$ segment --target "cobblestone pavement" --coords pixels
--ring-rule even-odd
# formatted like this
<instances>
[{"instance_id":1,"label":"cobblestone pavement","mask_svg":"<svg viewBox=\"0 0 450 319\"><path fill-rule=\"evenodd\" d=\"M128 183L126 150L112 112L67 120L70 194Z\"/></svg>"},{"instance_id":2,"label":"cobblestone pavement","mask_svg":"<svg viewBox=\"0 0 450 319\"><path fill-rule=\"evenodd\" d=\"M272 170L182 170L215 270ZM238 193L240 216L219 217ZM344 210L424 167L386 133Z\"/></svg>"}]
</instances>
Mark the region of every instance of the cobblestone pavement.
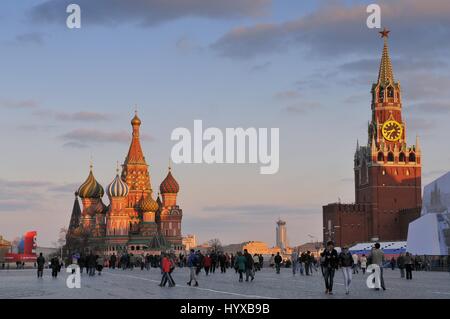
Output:
<instances>
[{"instance_id":1,"label":"cobblestone pavement","mask_svg":"<svg viewBox=\"0 0 450 319\"><path fill-rule=\"evenodd\" d=\"M386 291L377 291L369 289L365 284L367 276L360 273L353 276L350 295L345 295L343 276L340 270L336 271L334 292L333 296L325 295L323 279L319 272L311 276L292 275L291 269L282 269L282 273L278 275L271 269L264 269L256 274L255 281L239 283L238 277L233 270L228 270L226 274L216 273L206 277L203 271L199 276L199 287L191 287L186 284L189 275L188 268L177 268L172 276L177 284L174 288L162 288L158 286L161 276L158 269L144 270L137 269L131 270L114 270L104 269L102 276L89 277L82 273L80 289L69 289L66 285L66 279L68 275L63 268L57 279L52 279L49 269L45 270L43 279L36 278L36 271L32 269L18 270L0 270L0 299L11 298L61 298L66 299L89 298L175 298L179 299L192 298L225 298L306 298L310 299L325 298L363 298L367 299L392 298L405 298L450 299L450 274L445 272L413 272L413 280L409 281L399 278L399 271L385 270Z\"/></svg>"}]
</instances>

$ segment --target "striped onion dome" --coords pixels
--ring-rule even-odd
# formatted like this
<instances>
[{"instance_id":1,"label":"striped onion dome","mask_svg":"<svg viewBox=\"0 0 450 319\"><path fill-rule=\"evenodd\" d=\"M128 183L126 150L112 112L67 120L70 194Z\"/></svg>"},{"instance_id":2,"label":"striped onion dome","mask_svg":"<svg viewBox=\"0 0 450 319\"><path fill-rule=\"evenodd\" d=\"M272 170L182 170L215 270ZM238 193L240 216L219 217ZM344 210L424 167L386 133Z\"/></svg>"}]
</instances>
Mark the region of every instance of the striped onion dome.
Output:
<instances>
[{"instance_id":1,"label":"striped onion dome","mask_svg":"<svg viewBox=\"0 0 450 319\"><path fill-rule=\"evenodd\" d=\"M107 193L109 197L125 197L127 196L129 192L129 187L120 177L118 173L115 178L108 187L107 189Z\"/></svg>"},{"instance_id":2,"label":"striped onion dome","mask_svg":"<svg viewBox=\"0 0 450 319\"><path fill-rule=\"evenodd\" d=\"M92 166L88 177L84 183L79 187L78 192L79 197L83 199L86 198L99 198L103 197L104 193L104 189L103 188L96 180L93 174L92 170Z\"/></svg>"},{"instance_id":3,"label":"striped onion dome","mask_svg":"<svg viewBox=\"0 0 450 319\"><path fill-rule=\"evenodd\" d=\"M152 194L150 193L148 193L147 197L141 202L140 207L143 212L156 212L159 208L159 204L152 198Z\"/></svg>"},{"instance_id":4,"label":"striped onion dome","mask_svg":"<svg viewBox=\"0 0 450 319\"><path fill-rule=\"evenodd\" d=\"M168 193L178 193L179 191L179 185L171 173L171 171L169 168L169 172L168 174L161 184L160 186L160 190L161 194Z\"/></svg>"}]
</instances>

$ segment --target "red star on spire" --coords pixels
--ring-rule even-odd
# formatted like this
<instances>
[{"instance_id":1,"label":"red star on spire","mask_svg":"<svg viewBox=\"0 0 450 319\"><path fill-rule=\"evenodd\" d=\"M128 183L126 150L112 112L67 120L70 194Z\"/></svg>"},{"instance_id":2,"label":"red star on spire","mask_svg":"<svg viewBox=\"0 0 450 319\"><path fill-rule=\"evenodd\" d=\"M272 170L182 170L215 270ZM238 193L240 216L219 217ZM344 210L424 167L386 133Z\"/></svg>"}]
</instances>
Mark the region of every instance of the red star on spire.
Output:
<instances>
[{"instance_id":1,"label":"red star on spire","mask_svg":"<svg viewBox=\"0 0 450 319\"><path fill-rule=\"evenodd\" d=\"M389 30L385 28L384 27L383 31L378 32L380 33L382 38L388 38L389 36L390 30Z\"/></svg>"}]
</instances>

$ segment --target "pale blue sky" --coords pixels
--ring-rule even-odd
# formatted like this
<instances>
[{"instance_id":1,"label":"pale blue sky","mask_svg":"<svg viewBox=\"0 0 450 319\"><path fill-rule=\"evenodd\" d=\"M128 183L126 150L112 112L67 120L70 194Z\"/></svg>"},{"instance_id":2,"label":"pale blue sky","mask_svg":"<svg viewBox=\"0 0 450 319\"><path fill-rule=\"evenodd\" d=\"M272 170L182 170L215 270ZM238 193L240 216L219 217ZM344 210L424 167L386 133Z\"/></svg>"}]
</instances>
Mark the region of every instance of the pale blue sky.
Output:
<instances>
[{"instance_id":1,"label":"pale blue sky","mask_svg":"<svg viewBox=\"0 0 450 319\"><path fill-rule=\"evenodd\" d=\"M67 226L73 202L73 191L87 177L90 155L94 157L94 174L104 187L113 179L117 160L123 161L129 146L130 122L136 103L142 120L143 146L150 169L153 189L157 189L166 172L171 147L170 134L175 127L193 128L193 119L202 119L205 127L280 127L280 172L274 176L259 175L259 165L176 165L173 172L180 184L179 204L184 210L183 233L196 233L201 242L217 236L226 244L259 239L274 245L275 221L279 216L286 220L290 242L295 245L309 240L308 233L320 238L322 225L321 206L338 199L353 202L353 154L357 139L364 144L367 138L367 122L370 118L370 89L377 76L382 44L376 31L365 28L365 1L232 0L228 1L170 0L168 7L153 0L136 0L134 7L124 0L72 1L82 6L82 26L81 30L68 30L65 25L65 0L6 0L0 5L0 143L2 154L0 173L0 233L10 239L32 229L37 231L41 245L49 245L56 239L59 228ZM416 134L420 134L424 157L424 185L449 169L450 151L448 146L449 92L450 79L449 66L450 6L447 1L400 0L395 2L382 1L382 24L392 29L390 44L395 76L402 84L409 142L414 143Z\"/></svg>"}]
</instances>

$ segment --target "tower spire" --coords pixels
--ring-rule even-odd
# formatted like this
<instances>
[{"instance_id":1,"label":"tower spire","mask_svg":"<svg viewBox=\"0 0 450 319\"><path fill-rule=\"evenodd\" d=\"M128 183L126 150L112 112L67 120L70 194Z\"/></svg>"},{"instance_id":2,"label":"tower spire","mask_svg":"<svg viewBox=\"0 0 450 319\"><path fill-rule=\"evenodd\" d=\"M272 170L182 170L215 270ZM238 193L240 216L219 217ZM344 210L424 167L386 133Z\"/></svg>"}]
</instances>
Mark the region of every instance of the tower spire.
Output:
<instances>
[{"instance_id":1,"label":"tower spire","mask_svg":"<svg viewBox=\"0 0 450 319\"><path fill-rule=\"evenodd\" d=\"M380 31L381 36L384 40L384 44L381 61L379 70L378 83L383 85L391 83L394 83L394 78L392 64L389 52L388 41L390 31L384 27L383 31Z\"/></svg>"},{"instance_id":2,"label":"tower spire","mask_svg":"<svg viewBox=\"0 0 450 319\"><path fill-rule=\"evenodd\" d=\"M135 164L146 164L142 149L140 142L140 129L141 121L137 114L137 110L136 109L134 118L131 121L132 128L133 130L132 137L132 141L129 150L128 154L125 161L125 165L130 163Z\"/></svg>"}]
</instances>

